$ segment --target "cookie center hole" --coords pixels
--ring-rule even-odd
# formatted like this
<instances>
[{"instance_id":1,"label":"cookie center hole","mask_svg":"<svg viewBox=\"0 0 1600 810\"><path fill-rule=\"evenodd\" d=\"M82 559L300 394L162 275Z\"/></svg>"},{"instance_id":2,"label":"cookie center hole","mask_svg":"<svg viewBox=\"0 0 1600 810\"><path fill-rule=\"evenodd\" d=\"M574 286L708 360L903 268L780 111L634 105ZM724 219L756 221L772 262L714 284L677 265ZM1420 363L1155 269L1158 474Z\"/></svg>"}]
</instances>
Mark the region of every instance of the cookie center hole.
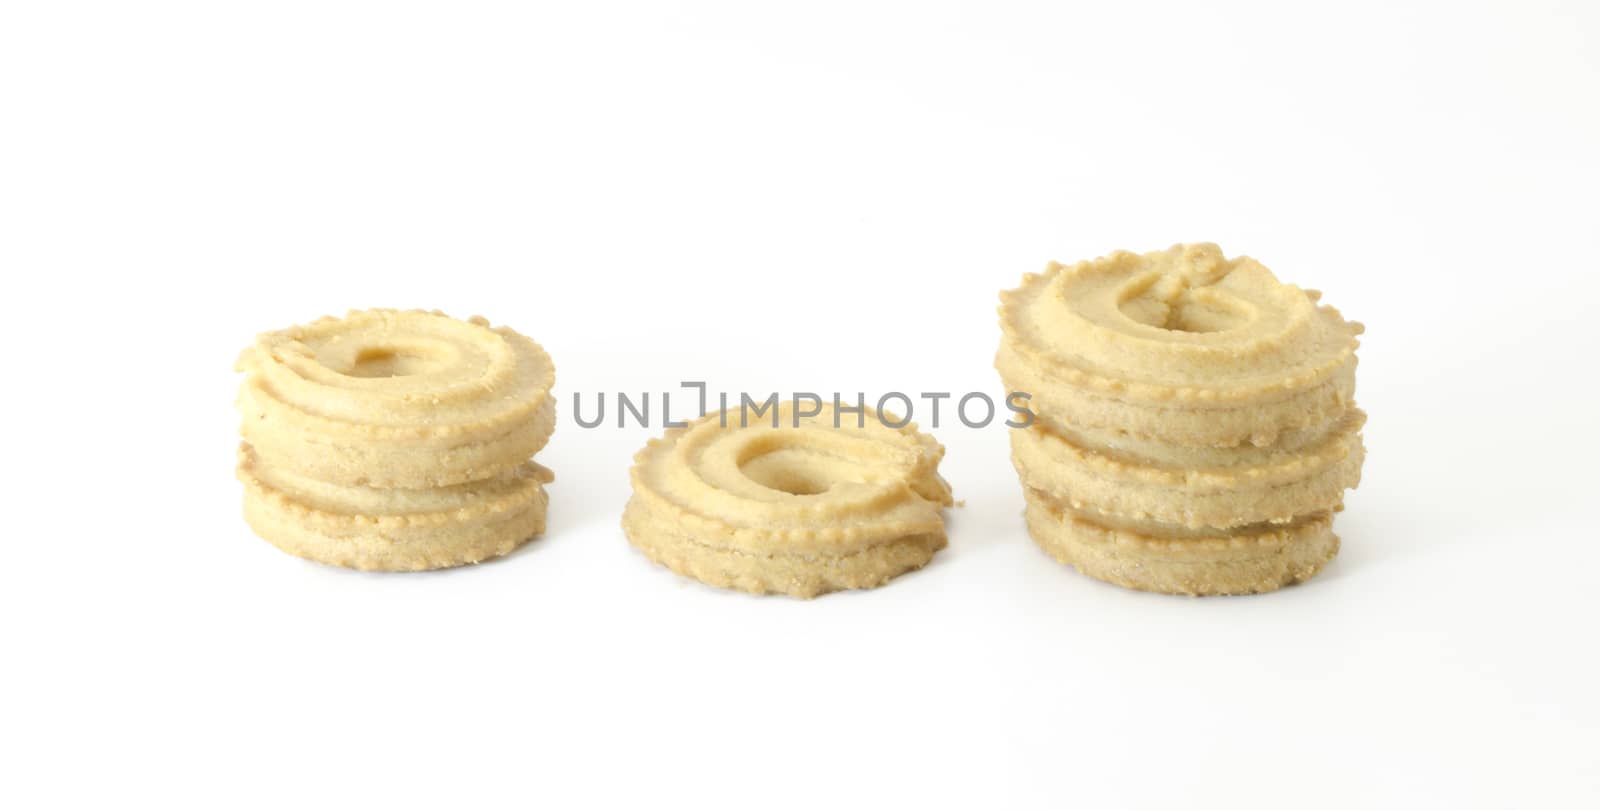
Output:
<instances>
[{"instance_id":1,"label":"cookie center hole","mask_svg":"<svg viewBox=\"0 0 1600 810\"><path fill-rule=\"evenodd\" d=\"M440 353L418 346L395 346L386 345L365 347L355 354L351 367L345 373L349 376L365 378L387 378L420 375L434 372L442 368L444 359Z\"/></svg>"},{"instance_id":2,"label":"cookie center hole","mask_svg":"<svg viewBox=\"0 0 1600 810\"><path fill-rule=\"evenodd\" d=\"M840 482L863 480L859 466L837 458L793 448L775 450L748 458L739 466L744 475L764 487L794 495L816 495L827 491Z\"/></svg>"}]
</instances>

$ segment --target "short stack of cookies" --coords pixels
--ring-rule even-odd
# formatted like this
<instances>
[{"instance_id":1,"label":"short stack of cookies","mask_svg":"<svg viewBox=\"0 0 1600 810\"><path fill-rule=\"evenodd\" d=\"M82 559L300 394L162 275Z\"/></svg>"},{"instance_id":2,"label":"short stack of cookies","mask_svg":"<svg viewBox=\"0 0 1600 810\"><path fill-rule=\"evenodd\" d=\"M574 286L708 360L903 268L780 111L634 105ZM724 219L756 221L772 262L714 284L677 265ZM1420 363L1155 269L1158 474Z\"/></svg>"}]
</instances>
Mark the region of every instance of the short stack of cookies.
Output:
<instances>
[{"instance_id":1,"label":"short stack of cookies","mask_svg":"<svg viewBox=\"0 0 1600 810\"><path fill-rule=\"evenodd\" d=\"M383 571L425 570L474 563L508 553L544 530L550 472L531 460L554 432L553 363L537 343L507 328L492 328L480 317L461 322L437 312L374 309L263 334L240 357L238 369L246 374L236 402L242 418L237 474L245 486L244 509L247 522L258 535L291 554L342 567Z\"/></svg>"},{"instance_id":2,"label":"short stack of cookies","mask_svg":"<svg viewBox=\"0 0 1600 810\"><path fill-rule=\"evenodd\" d=\"M1069 267L1052 263L1044 273L1026 275L1020 288L1001 294L1002 341L995 363L1009 391L1027 393L1035 420L1030 427L1011 431L1013 461L1024 488L1029 532L1047 553L1091 576L1133 589L1195 595L1265 592L1310 578L1336 554L1340 543L1331 526L1346 489L1357 486L1365 453L1360 432L1366 416L1353 403L1359 324L1344 320L1334 308L1318 305L1319 293L1280 283L1266 267L1249 258L1226 259L1216 245L1198 243L1142 255L1123 252Z\"/></svg>"}]
</instances>

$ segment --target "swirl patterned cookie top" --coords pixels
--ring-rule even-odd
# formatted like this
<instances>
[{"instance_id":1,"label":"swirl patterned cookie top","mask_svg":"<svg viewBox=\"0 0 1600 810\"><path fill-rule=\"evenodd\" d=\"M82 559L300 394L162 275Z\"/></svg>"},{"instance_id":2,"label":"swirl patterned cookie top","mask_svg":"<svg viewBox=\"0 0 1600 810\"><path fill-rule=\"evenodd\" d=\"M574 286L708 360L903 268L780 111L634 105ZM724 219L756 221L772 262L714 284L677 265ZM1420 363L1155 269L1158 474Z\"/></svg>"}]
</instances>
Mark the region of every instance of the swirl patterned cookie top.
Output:
<instances>
[{"instance_id":1,"label":"swirl patterned cookie top","mask_svg":"<svg viewBox=\"0 0 1600 810\"><path fill-rule=\"evenodd\" d=\"M346 427L398 437L445 436L504 425L524 417L544 405L554 381L553 364L539 345L506 327L492 328L482 317L460 322L437 312L377 310L353 311L343 318L326 317L312 323L262 335L240 358L239 369L251 375L252 392L266 400L264 404L335 429Z\"/></svg>"},{"instance_id":2,"label":"swirl patterned cookie top","mask_svg":"<svg viewBox=\"0 0 1600 810\"><path fill-rule=\"evenodd\" d=\"M736 410L711 414L651 442L637 455L632 474L634 494L623 519L630 540L649 556L677 571L718 586L808 596L844 588L874 587L899 574L925 564L945 542L942 508L951 503L950 489L936 471L943 447L911 426L888 428L873 411L837 415L824 404L817 415L797 415L792 401L758 417Z\"/></svg>"},{"instance_id":3,"label":"swirl patterned cookie top","mask_svg":"<svg viewBox=\"0 0 1600 810\"><path fill-rule=\"evenodd\" d=\"M247 374L238 396L243 435L269 463L287 464L330 483L411 488L448 485L487 478L513 469L544 446L555 427L554 372L550 358L537 343L505 327L491 328L482 317L460 322L437 312L374 309L263 334L240 356L239 369Z\"/></svg>"},{"instance_id":4,"label":"swirl patterned cookie top","mask_svg":"<svg viewBox=\"0 0 1600 810\"><path fill-rule=\"evenodd\" d=\"M1057 430L1108 431L1173 447L1233 447L1245 442L1265 446L1297 434L1308 439L1345 412L1354 394L1358 324L1345 321L1334 308L1317 305L1318 294L1280 283L1264 266L1249 258L1226 260L1217 246L1200 243L1142 255L1124 252L1066 267L1053 262L1044 274L1028 274L1020 288L1001 293L1002 340L994 362L1011 391L1028 393L1042 422Z\"/></svg>"},{"instance_id":5,"label":"swirl patterned cookie top","mask_svg":"<svg viewBox=\"0 0 1600 810\"><path fill-rule=\"evenodd\" d=\"M1020 288L1002 294L1002 328L1017 353L1065 380L1103 393L1150 400L1192 403L1239 402L1316 386L1352 363L1361 325L1344 321L1334 308L1316 305L1317 295L1279 282L1266 267L1247 257L1226 260L1216 245L1198 243L1145 254L1121 252L1068 267L1053 263L1044 274L1028 274Z\"/></svg>"},{"instance_id":6,"label":"swirl patterned cookie top","mask_svg":"<svg viewBox=\"0 0 1600 810\"><path fill-rule=\"evenodd\" d=\"M886 427L871 413L860 427L854 414L841 418L841 427L834 428L832 408L823 404L822 415L794 418L794 403L785 403L777 410L777 428L766 415L741 426L739 413L712 414L651 442L637 455L633 475L635 491L650 501L652 508L723 536L735 547L766 553L776 541L791 549L842 551L913 533L939 530L943 525L939 509L950 502L949 486L936 474L943 448L910 425L900 429Z\"/></svg>"}]
</instances>

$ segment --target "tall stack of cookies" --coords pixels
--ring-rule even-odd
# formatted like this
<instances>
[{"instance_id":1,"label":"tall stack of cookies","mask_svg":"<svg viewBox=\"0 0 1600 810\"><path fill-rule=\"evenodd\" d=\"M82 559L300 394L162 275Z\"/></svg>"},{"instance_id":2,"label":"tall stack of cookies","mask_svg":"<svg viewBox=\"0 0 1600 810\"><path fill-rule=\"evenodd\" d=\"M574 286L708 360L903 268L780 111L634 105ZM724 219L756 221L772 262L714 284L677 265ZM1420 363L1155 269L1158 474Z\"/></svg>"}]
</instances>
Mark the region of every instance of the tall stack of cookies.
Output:
<instances>
[{"instance_id":1,"label":"tall stack of cookies","mask_svg":"<svg viewBox=\"0 0 1600 810\"><path fill-rule=\"evenodd\" d=\"M1123 252L1068 267L1052 263L1043 274L1027 274L1020 288L1002 293L1002 340L995 364L1009 391L1031 394L1032 426L1011 431L1013 461L1025 491L1027 525L1037 543L1056 558L1093 577L1134 589L1193 595L1253 593L1272 590L1314 576L1339 550L1331 516L1342 508L1343 492L1358 485L1364 453L1360 432L1366 416L1353 403L1359 324L1344 320L1334 308L1318 305L1319 293L1280 283L1266 267L1249 258L1226 259L1216 245L1198 243L1142 255Z\"/></svg>"},{"instance_id":2,"label":"tall stack of cookies","mask_svg":"<svg viewBox=\"0 0 1600 810\"><path fill-rule=\"evenodd\" d=\"M550 472L531 460L554 432L553 362L537 343L507 328L492 328L481 317L461 322L437 312L374 309L261 335L240 357L238 369L246 374L236 402L242 418L237 474L245 485L244 514L255 533L287 552L324 563L365 570L396 571L434 569L473 563L508 553L544 530Z\"/></svg>"}]
</instances>

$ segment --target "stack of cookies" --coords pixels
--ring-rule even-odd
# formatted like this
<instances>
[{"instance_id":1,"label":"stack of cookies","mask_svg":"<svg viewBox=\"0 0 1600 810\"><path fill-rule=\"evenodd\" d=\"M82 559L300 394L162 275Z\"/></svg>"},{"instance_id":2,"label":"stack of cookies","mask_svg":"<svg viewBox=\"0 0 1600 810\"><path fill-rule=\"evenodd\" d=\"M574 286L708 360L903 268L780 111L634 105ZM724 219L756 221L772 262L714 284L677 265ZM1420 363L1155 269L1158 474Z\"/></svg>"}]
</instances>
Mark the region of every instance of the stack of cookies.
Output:
<instances>
[{"instance_id":1,"label":"stack of cookies","mask_svg":"<svg viewBox=\"0 0 1600 810\"><path fill-rule=\"evenodd\" d=\"M244 509L247 522L258 535L291 554L330 564L366 570L397 571L441 568L477 562L505 554L543 531L551 472L530 460L546 443L554 430L553 365L541 346L505 327L492 328L481 317L461 322L434 311L366 310L262 335L242 354L237 368L246 374L236 402L243 418L237 472L245 487Z\"/></svg>"},{"instance_id":2,"label":"stack of cookies","mask_svg":"<svg viewBox=\"0 0 1600 810\"><path fill-rule=\"evenodd\" d=\"M1122 252L1069 267L1052 263L1044 273L1026 275L1020 288L1001 294L1002 341L995 363L1009 391L1029 394L1034 423L1011 432L1013 460L1025 491L1029 532L1048 553L1091 576L1133 589L1195 595L1264 592L1311 577L1338 552L1331 516L1341 509L1344 490L1358 485L1364 452L1360 431L1366 416L1353 405L1359 324L1346 321L1331 307L1317 305L1319 294L1279 282L1268 269L1250 258L1225 259L1216 245L1198 243L1142 255Z\"/></svg>"}]
</instances>

